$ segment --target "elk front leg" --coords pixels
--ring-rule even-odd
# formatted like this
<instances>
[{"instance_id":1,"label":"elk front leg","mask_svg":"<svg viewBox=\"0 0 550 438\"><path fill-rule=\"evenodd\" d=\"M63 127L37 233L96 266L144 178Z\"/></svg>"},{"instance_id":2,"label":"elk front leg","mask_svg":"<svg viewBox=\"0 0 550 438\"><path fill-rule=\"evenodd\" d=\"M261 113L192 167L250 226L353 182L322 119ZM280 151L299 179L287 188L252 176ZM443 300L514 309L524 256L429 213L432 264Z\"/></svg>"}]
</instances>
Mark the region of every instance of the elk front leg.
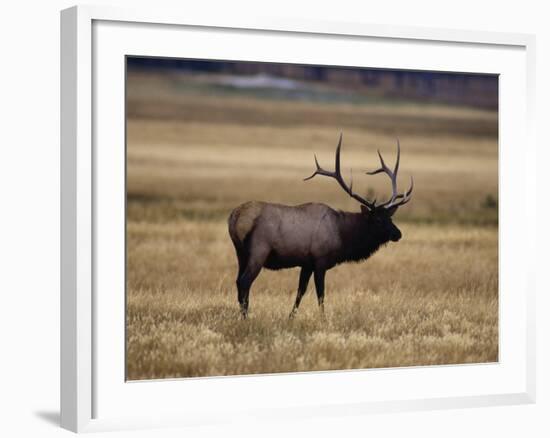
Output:
<instances>
[{"instance_id":1,"label":"elk front leg","mask_svg":"<svg viewBox=\"0 0 550 438\"><path fill-rule=\"evenodd\" d=\"M324 310L324 296L325 280L325 276L326 270L322 269L318 269L316 268L314 272L314 279L319 307L323 319L325 315Z\"/></svg>"},{"instance_id":2,"label":"elk front leg","mask_svg":"<svg viewBox=\"0 0 550 438\"><path fill-rule=\"evenodd\" d=\"M306 292L309 281L312 274L312 270L308 268L302 267L300 273L299 284L295 303L289 317L291 320L295 316L303 296Z\"/></svg>"}]
</instances>

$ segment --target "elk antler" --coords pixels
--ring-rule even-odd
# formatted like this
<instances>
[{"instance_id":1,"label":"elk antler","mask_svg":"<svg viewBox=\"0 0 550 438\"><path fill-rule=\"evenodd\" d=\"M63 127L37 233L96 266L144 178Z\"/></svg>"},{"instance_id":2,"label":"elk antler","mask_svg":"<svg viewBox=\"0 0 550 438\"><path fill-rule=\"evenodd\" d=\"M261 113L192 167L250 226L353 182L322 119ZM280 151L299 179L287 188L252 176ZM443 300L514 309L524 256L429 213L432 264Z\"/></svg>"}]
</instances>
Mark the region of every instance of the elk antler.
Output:
<instances>
[{"instance_id":1,"label":"elk antler","mask_svg":"<svg viewBox=\"0 0 550 438\"><path fill-rule=\"evenodd\" d=\"M399 167L400 157L400 143L398 138L397 140L397 156L395 165L393 171L387 167L379 150L377 151L381 163L381 167L371 172L365 172L369 175L373 175L384 172L390 177L392 185L392 194L389 200L377 206L377 208L383 207L388 209L394 207L398 207L405 204L410 201L414 183L411 175L411 181L409 189L403 194L397 194L397 175ZM401 199L396 203L395 201Z\"/></svg>"},{"instance_id":2,"label":"elk antler","mask_svg":"<svg viewBox=\"0 0 550 438\"><path fill-rule=\"evenodd\" d=\"M335 172L330 172L320 167L316 155L314 155L316 170L312 175L303 179L306 181L318 175L334 178L348 195L362 204L372 211L377 208L396 208L410 201L414 184L412 176L409 189L404 194L397 194L397 177L400 160L400 144L397 138L397 156L395 165L393 171L387 166L379 150L377 151L381 163L381 167L371 172L365 172L369 175L373 175L384 172L390 177L392 186L392 194L389 200L376 206L376 199L372 202L358 195L352 191L353 183L352 179L349 187L341 175L340 164L340 155L342 139L341 133L336 150L335 163Z\"/></svg>"},{"instance_id":3,"label":"elk antler","mask_svg":"<svg viewBox=\"0 0 550 438\"><path fill-rule=\"evenodd\" d=\"M361 197L352 191L352 184L350 188L346 183L341 174L340 165L340 154L342 139L342 134L340 134L339 142L336 149L335 164L335 171L333 172L328 171L321 168L318 162L316 155L314 155L315 162L316 168L315 172L310 176L304 179L304 181L311 180L314 176L318 175L330 177L336 179L336 180L344 191L351 197L367 207L370 211L375 209L375 203L369 201Z\"/></svg>"}]
</instances>

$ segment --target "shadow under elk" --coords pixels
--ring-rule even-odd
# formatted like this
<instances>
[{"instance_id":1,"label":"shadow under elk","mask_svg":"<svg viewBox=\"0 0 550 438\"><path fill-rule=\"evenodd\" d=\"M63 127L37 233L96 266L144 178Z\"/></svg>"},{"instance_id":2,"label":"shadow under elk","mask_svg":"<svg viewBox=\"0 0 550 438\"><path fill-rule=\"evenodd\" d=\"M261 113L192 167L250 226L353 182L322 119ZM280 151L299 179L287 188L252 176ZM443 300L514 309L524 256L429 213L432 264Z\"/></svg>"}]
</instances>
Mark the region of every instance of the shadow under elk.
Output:
<instances>
[{"instance_id":1,"label":"shadow under elk","mask_svg":"<svg viewBox=\"0 0 550 438\"><path fill-rule=\"evenodd\" d=\"M336 150L334 172L321 168L315 155L316 170L305 181L318 175L333 178L349 196L360 203L360 212L343 212L320 203L309 203L293 206L254 201L244 203L233 210L228 219L229 234L234 245L238 260L238 273L236 282L241 314L246 319L248 312L250 287L263 267L274 270L296 267L301 268L296 299L289 318L294 317L313 273L320 312L324 315L325 272L341 263L365 260L389 241L398 242L403 235L392 221L392 217L398 208L410 201L413 189L413 180L411 176L409 190L399 195L397 191L397 177L400 160L400 145L397 139L397 157L393 171L386 165L380 151L378 151L381 167L366 174L373 175L384 172L391 179L392 195L387 201L377 204L352 192L353 182L348 186L341 174L340 157L342 138L341 134Z\"/></svg>"}]
</instances>

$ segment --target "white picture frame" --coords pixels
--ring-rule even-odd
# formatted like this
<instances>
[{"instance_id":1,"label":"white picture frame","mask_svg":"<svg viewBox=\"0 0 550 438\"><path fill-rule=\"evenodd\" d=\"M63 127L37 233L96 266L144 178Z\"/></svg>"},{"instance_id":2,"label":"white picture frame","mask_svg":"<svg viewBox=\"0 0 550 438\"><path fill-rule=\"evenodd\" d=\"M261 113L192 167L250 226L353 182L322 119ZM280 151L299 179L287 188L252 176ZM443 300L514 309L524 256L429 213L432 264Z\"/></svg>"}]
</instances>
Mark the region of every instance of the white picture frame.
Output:
<instances>
[{"instance_id":1,"label":"white picture frame","mask_svg":"<svg viewBox=\"0 0 550 438\"><path fill-rule=\"evenodd\" d=\"M78 6L61 12L61 426L75 432L182 425L205 424L253 418L263 420L284 416L289 418L430 409L528 403L535 401L535 348L534 269L523 255L535 243L535 209L521 209L517 205L536 205L535 174L527 171L526 157L536 155L532 129L534 102L534 36L529 35L348 23L248 17L226 22L223 17L193 15L191 11L132 10L104 7ZM371 67L403 68L494 73L501 75L499 119L500 257L500 311L500 356L497 364L335 372L171 380L133 383L124 381L123 317L124 293L120 296L121 272L124 212L120 189L124 174L124 119L120 118L124 105L124 77L120 75L125 55L144 55L259 60L350 65L346 47L357 49L373 46ZM519 215L528 230L520 239L515 235ZM291 402L286 395L292 387L301 395ZM193 48L183 44L188 38L193 40ZM115 212L106 218L106 206ZM310 58L303 59L306 45ZM107 252L105 242L113 242ZM513 182L509 170L515 169Z\"/></svg>"}]
</instances>

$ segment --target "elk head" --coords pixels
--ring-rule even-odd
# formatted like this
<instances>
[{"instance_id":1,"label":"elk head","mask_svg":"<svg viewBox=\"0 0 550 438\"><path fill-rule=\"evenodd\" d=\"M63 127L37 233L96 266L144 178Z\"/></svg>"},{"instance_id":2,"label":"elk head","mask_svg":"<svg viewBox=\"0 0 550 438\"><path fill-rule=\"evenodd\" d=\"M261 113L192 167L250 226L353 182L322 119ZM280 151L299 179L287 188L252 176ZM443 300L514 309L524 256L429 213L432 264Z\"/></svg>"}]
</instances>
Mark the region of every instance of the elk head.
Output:
<instances>
[{"instance_id":1,"label":"elk head","mask_svg":"<svg viewBox=\"0 0 550 438\"><path fill-rule=\"evenodd\" d=\"M341 174L340 157L342 138L341 133L336 150L335 163L335 171L328 171L320 167L316 156L314 156L316 168L315 172L310 176L304 179L304 181L311 179L317 175L326 176L335 179L343 190L352 198L359 202L361 206L361 212L370 233L374 234L382 241L398 241L402 235L400 231L392 222L392 217L399 207L409 202L411 198L414 184L411 176L409 189L406 192L399 194L397 190L397 176L399 168L400 158L400 143L397 139L397 157L393 170L387 166L379 150L377 151L380 161L380 168L365 174L374 175L384 173L390 178L392 187L392 194L388 200L377 204L376 198L372 201L362 197L353 192L353 179L350 180L350 185L348 186Z\"/></svg>"}]
</instances>

